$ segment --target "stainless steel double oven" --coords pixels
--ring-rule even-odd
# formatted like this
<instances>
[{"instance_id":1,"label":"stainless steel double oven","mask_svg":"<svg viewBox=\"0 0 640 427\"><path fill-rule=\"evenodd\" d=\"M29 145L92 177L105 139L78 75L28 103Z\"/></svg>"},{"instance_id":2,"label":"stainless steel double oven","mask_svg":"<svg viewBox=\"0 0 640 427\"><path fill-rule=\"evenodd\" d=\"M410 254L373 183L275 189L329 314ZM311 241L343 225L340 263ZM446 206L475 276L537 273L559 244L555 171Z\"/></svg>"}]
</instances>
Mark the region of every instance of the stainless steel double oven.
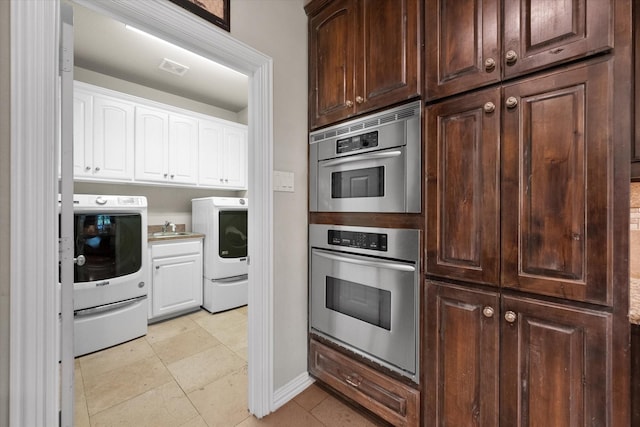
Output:
<instances>
[{"instance_id":1,"label":"stainless steel double oven","mask_svg":"<svg viewBox=\"0 0 640 427\"><path fill-rule=\"evenodd\" d=\"M309 229L310 291L310 332L334 343L418 383L419 379L419 324L420 230L325 224L310 224ZM421 212L420 159L420 101L313 133L310 137L310 211L338 212L342 220L349 217L344 212L389 213Z\"/></svg>"}]
</instances>

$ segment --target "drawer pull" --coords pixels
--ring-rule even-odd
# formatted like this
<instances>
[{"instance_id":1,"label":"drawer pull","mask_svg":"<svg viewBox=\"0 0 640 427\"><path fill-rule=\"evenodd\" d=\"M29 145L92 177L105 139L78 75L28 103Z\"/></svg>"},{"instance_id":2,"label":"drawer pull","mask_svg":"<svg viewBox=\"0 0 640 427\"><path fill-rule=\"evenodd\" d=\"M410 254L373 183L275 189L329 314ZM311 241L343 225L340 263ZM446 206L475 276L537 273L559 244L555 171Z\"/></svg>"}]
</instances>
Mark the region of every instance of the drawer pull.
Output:
<instances>
[{"instance_id":1,"label":"drawer pull","mask_svg":"<svg viewBox=\"0 0 640 427\"><path fill-rule=\"evenodd\" d=\"M359 387L362 381L362 378L358 377L347 376L345 379L345 382L354 387L357 388Z\"/></svg>"}]
</instances>

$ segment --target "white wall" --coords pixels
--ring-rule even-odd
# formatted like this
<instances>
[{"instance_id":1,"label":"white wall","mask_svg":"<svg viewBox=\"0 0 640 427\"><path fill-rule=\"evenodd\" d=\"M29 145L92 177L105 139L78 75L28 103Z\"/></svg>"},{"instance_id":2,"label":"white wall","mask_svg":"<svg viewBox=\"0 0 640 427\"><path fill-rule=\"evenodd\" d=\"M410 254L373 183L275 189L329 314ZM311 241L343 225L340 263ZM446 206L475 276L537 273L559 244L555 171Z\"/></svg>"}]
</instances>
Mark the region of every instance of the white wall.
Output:
<instances>
[{"instance_id":1,"label":"white wall","mask_svg":"<svg viewBox=\"0 0 640 427\"><path fill-rule=\"evenodd\" d=\"M8 408L9 402L9 335L10 277L9 263L10 257L10 223L9 219L10 209L10 104L10 31L9 13L10 5L8 1L0 1L0 425L4 426L9 424Z\"/></svg>"},{"instance_id":2,"label":"white wall","mask_svg":"<svg viewBox=\"0 0 640 427\"><path fill-rule=\"evenodd\" d=\"M307 153L307 19L303 8L305 0L232 0L231 5L231 35L237 39L273 58L274 81L273 86L274 169L294 172L294 193L275 192L274 197L274 365L274 386L276 390L307 370Z\"/></svg>"}]
</instances>

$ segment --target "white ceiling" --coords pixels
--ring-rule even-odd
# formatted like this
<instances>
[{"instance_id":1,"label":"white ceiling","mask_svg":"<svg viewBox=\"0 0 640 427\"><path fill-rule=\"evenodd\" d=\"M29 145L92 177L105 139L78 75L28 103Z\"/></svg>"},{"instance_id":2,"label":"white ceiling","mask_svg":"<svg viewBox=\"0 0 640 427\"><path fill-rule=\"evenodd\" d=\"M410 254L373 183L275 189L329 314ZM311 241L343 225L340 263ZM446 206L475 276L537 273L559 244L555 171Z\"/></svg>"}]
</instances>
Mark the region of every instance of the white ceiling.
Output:
<instances>
[{"instance_id":1,"label":"white ceiling","mask_svg":"<svg viewBox=\"0 0 640 427\"><path fill-rule=\"evenodd\" d=\"M74 4L74 61L77 66L114 77L235 112L239 112L247 107L248 89L248 77L157 38L126 29L124 24L80 6ZM190 68L182 77L162 70L158 68L165 58Z\"/></svg>"}]
</instances>

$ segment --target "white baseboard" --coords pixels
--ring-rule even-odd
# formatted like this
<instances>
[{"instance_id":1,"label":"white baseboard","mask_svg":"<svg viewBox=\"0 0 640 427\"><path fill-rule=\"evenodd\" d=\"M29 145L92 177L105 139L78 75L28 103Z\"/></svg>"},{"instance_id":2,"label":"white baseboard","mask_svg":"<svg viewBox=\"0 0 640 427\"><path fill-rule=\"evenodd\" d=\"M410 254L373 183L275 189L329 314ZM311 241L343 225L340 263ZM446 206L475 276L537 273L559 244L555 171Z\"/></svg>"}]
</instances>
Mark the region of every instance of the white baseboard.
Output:
<instances>
[{"instance_id":1,"label":"white baseboard","mask_svg":"<svg viewBox=\"0 0 640 427\"><path fill-rule=\"evenodd\" d=\"M304 372L282 387L274 391L272 413L288 402L315 382L313 378L309 376L308 372Z\"/></svg>"}]
</instances>

